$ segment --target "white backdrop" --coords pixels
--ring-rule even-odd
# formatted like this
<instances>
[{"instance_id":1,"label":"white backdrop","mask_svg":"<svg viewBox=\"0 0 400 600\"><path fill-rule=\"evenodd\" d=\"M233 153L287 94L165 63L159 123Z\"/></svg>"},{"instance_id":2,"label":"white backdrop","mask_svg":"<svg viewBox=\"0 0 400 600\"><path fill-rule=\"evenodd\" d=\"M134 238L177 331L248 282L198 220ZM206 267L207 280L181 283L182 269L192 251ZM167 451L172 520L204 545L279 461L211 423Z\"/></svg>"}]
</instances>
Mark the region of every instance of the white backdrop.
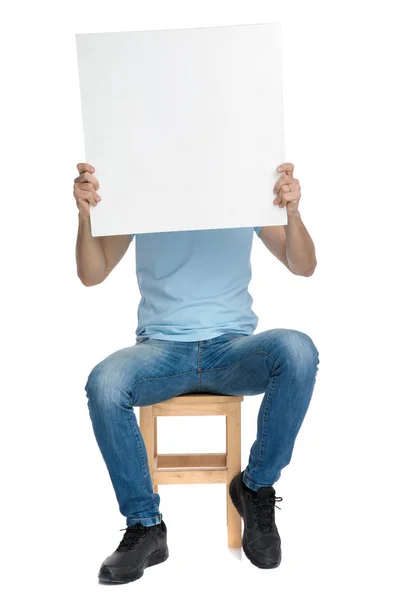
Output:
<instances>
[{"instance_id":1,"label":"white backdrop","mask_svg":"<svg viewBox=\"0 0 400 600\"><path fill-rule=\"evenodd\" d=\"M152 598L172 593L177 597L233 596L325 599L384 596L391 599L399 597L398 568L399 511L398 506L399 340L398 245L400 220L398 182L399 149L398 24L392 17L394 2L284 2L272 8L265 2L210 1L84 2L55 3L39 1L2 8L0 45L3 87L1 119L2 185L2 401L1 438L2 482L1 507L2 593L7 599L39 596L66 599L75 594L88 598L141 595ZM303 189L299 210L316 246L318 266L311 279L291 275L255 237L252 256L254 309L260 319L256 332L275 327L296 328L309 334L321 352L316 388L291 459L275 488L282 501L276 516L282 539L282 564L273 571L258 570L239 551L226 549L224 486L160 486L162 511L169 531L170 559L146 572L141 580L112 590L96 583L100 562L115 549L126 527L92 431L83 387L92 366L116 349L133 344L139 298L134 269L134 245L102 286L84 288L76 275L75 252L78 213L72 191L77 165L84 157L74 35L78 32L189 27L280 21L282 32L285 152ZM217 419L209 421L207 441L199 424L188 425L186 437L177 422L160 426L160 451L174 451L172 440L179 435L179 451L221 451L223 424ZM257 412L263 396L252 396L243 402L243 467L255 437Z\"/></svg>"}]
</instances>

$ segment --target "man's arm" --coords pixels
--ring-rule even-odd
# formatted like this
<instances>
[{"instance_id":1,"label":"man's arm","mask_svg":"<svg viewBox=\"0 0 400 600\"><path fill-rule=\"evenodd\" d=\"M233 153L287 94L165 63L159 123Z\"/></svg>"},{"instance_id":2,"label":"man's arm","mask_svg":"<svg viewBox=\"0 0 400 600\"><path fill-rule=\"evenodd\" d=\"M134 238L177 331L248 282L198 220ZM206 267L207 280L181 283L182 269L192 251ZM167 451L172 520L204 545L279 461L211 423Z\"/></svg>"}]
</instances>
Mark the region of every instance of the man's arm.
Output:
<instances>
[{"instance_id":1,"label":"man's arm","mask_svg":"<svg viewBox=\"0 0 400 600\"><path fill-rule=\"evenodd\" d=\"M79 221L76 245L76 252L77 274L82 283L87 286L93 286L103 282L110 273L120 261L126 252L130 244L132 239L130 234L113 236L103 236L93 237L91 233L90 220L90 216L84 216L79 213Z\"/></svg>"},{"instance_id":2,"label":"man's arm","mask_svg":"<svg viewBox=\"0 0 400 600\"><path fill-rule=\"evenodd\" d=\"M276 257L294 274L307 277L312 275L315 269L317 263L314 244L301 218L300 213L288 217L288 224L283 226L265 226L260 229L259 236L265 245L270 251Z\"/></svg>"},{"instance_id":3,"label":"man's arm","mask_svg":"<svg viewBox=\"0 0 400 600\"><path fill-rule=\"evenodd\" d=\"M87 163L78 163L77 168L80 175L74 180L73 193L79 211L78 216L79 221L76 245L76 254L77 274L82 283L87 286L96 285L104 281L125 254L133 237L129 234L114 236L101 236L93 237L91 233L90 216L90 206L96 207L101 198L98 194L99 183L94 174L95 168Z\"/></svg>"}]
</instances>

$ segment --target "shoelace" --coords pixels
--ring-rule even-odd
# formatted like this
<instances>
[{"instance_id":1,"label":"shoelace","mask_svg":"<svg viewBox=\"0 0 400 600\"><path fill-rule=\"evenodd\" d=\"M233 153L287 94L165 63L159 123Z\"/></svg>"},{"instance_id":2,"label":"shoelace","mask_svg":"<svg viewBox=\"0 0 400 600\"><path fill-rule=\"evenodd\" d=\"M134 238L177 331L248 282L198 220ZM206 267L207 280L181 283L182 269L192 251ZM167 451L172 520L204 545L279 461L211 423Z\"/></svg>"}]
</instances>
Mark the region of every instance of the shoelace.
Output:
<instances>
[{"instance_id":1,"label":"shoelace","mask_svg":"<svg viewBox=\"0 0 400 600\"><path fill-rule=\"evenodd\" d=\"M281 500L284 498L280 497L273 496L268 498L261 498L253 497L253 504L255 508L257 524L257 530L262 532L266 530L269 531L272 529L273 521L274 508L281 508L278 506L276 506L275 502L283 501ZM263 510L266 509L266 512Z\"/></svg>"},{"instance_id":2,"label":"shoelace","mask_svg":"<svg viewBox=\"0 0 400 600\"><path fill-rule=\"evenodd\" d=\"M125 530L125 533L117 549L117 550L122 551L130 550L136 543L146 535L148 528L145 527L140 523L128 526L119 530L121 531Z\"/></svg>"}]
</instances>

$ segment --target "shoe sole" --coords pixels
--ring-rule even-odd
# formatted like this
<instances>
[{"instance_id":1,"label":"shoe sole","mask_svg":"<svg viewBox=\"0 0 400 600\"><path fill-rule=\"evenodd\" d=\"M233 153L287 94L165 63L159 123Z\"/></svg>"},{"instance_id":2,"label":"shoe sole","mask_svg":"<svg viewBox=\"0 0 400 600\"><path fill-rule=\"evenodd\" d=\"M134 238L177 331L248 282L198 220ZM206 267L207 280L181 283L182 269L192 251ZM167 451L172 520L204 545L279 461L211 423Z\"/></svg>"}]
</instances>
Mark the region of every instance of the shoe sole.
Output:
<instances>
[{"instance_id":1,"label":"shoe sole","mask_svg":"<svg viewBox=\"0 0 400 600\"><path fill-rule=\"evenodd\" d=\"M132 582L142 577L146 568L152 566L159 564L167 560L169 556L168 546L164 551L151 555L147 558L141 568L133 573L130 574L125 577L121 577L118 573L118 567L115 568L111 567L105 567L98 575L99 582L111 584L120 584Z\"/></svg>"},{"instance_id":2,"label":"shoe sole","mask_svg":"<svg viewBox=\"0 0 400 600\"><path fill-rule=\"evenodd\" d=\"M252 564L262 569L268 569L275 568L279 566L281 562L281 556L278 561L270 564L271 565L260 564L249 552L246 543L245 537L243 532L242 541L242 547L245 554ZM229 486L229 494L231 498L233 504L244 522L244 513L242 504L239 496L237 495L235 487L235 480L233 479Z\"/></svg>"}]
</instances>

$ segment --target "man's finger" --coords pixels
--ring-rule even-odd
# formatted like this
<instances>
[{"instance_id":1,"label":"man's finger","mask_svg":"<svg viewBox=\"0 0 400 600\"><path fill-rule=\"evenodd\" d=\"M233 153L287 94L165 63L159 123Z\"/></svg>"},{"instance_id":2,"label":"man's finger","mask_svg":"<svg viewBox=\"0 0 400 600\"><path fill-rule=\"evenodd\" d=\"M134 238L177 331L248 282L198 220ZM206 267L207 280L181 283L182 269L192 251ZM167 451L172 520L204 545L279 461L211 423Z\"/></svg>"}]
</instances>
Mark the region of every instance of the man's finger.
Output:
<instances>
[{"instance_id":1,"label":"man's finger","mask_svg":"<svg viewBox=\"0 0 400 600\"><path fill-rule=\"evenodd\" d=\"M91 183L84 183L80 182L79 189L92 192L94 191L94 185Z\"/></svg>"},{"instance_id":2,"label":"man's finger","mask_svg":"<svg viewBox=\"0 0 400 600\"><path fill-rule=\"evenodd\" d=\"M279 203L279 207L283 207L287 205L289 201L296 201L297 199L297 193L295 192L288 192L290 193L286 193L282 196L279 196L277 202L274 201L275 204Z\"/></svg>"},{"instance_id":3,"label":"man's finger","mask_svg":"<svg viewBox=\"0 0 400 600\"><path fill-rule=\"evenodd\" d=\"M298 190L300 190L300 186L296 179L291 181L293 182L289 183L284 183L280 188L279 192L280 194L284 194L290 192L294 192Z\"/></svg>"},{"instance_id":4,"label":"man's finger","mask_svg":"<svg viewBox=\"0 0 400 600\"><path fill-rule=\"evenodd\" d=\"M278 172L285 172L289 175L292 176L294 171L294 165L291 163L282 163L277 169Z\"/></svg>"},{"instance_id":5,"label":"man's finger","mask_svg":"<svg viewBox=\"0 0 400 600\"><path fill-rule=\"evenodd\" d=\"M278 179L278 180L275 184L273 191L277 194L282 185L289 184L287 183L293 182L293 178L285 173Z\"/></svg>"},{"instance_id":6,"label":"man's finger","mask_svg":"<svg viewBox=\"0 0 400 600\"><path fill-rule=\"evenodd\" d=\"M86 171L92 173L96 170L95 169L93 166L88 163L79 163L76 165L79 173L82 173Z\"/></svg>"},{"instance_id":7,"label":"man's finger","mask_svg":"<svg viewBox=\"0 0 400 600\"><path fill-rule=\"evenodd\" d=\"M99 189L99 185L98 181L94 176L89 173L85 171L78 177L74 180L75 182L80 183L86 182L91 183L92 183L96 191L97 190Z\"/></svg>"}]
</instances>

